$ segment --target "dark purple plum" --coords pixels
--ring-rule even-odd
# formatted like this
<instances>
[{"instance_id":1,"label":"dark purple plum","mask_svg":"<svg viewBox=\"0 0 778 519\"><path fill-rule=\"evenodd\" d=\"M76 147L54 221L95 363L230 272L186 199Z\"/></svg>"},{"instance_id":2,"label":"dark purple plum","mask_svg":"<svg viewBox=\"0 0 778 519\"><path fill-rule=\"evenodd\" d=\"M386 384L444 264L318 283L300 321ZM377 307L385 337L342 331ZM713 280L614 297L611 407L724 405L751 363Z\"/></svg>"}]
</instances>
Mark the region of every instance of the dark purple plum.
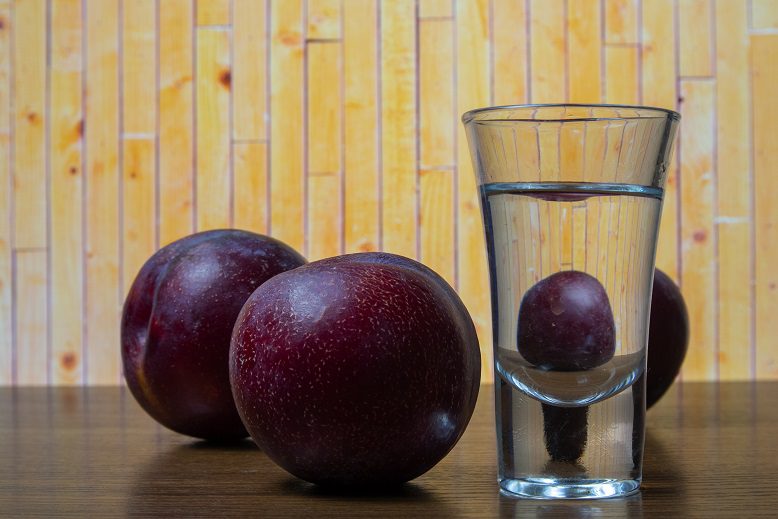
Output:
<instances>
[{"instance_id":1,"label":"dark purple plum","mask_svg":"<svg viewBox=\"0 0 778 519\"><path fill-rule=\"evenodd\" d=\"M588 370L606 363L613 357L615 350L615 326L613 314L606 291L599 281L590 275L579 271L562 271L554 274L538 282L526 292L520 305L518 321L518 351L526 361L542 369L564 371Z\"/></svg>"},{"instance_id":2,"label":"dark purple plum","mask_svg":"<svg viewBox=\"0 0 778 519\"><path fill-rule=\"evenodd\" d=\"M520 305L518 329L518 351L529 363L547 370L570 371L588 370L604 364L613 357L615 350L615 327L614 318L607 294L601 283L590 275L577 271L565 271L556 273L540 281L527 291ZM576 407L560 407L544 403L542 409L544 420L544 434L547 451L553 461L575 463L583 455L587 442L588 406Z\"/></svg>"},{"instance_id":3,"label":"dark purple plum","mask_svg":"<svg viewBox=\"0 0 778 519\"><path fill-rule=\"evenodd\" d=\"M279 275L259 287L245 304L235 324L230 355L230 375L236 406L253 439L271 459L293 475L316 484L335 486L364 486L400 484L424 473L444 457L461 437L474 409L480 377L480 355L470 319L453 291L443 287L440 279L398 257L356 255L319 261Z\"/></svg>"},{"instance_id":4,"label":"dark purple plum","mask_svg":"<svg viewBox=\"0 0 778 519\"><path fill-rule=\"evenodd\" d=\"M437 284L448 295L448 299L457 309L460 321L466 329L467 335L465 340L469 344L478 344L477 332L474 324L466 307L456 292L447 281L432 269L417 261L401 255L383 252L364 252L341 255L321 260L330 263L366 263L388 265L408 269L425 276ZM471 362L480 362L480 351L472 348L471 355L478 355L478 358L471 359ZM472 398L475 401L479 387L476 384Z\"/></svg>"},{"instance_id":5,"label":"dark purple plum","mask_svg":"<svg viewBox=\"0 0 778 519\"><path fill-rule=\"evenodd\" d=\"M277 274L304 264L305 259L288 246L272 238L240 230L214 230L191 235L163 247L144 264L133 283L125 302L121 325L121 350L125 380L136 401L159 423L177 432L204 439L227 440L245 437L247 433L236 410L229 383L228 360L231 332L241 307L256 288Z\"/></svg>"},{"instance_id":6,"label":"dark purple plum","mask_svg":"<svg viewBox=\"0 0 778 519\"><path fill-rule=\"evenodd\" d=\"M656 268L654 277L648 339L646 383L646 407L649 408L656 403L671 385L679 373L688 348L689 329L688 312L680 290L670 277Z\"/></svg>"}]
</instances>

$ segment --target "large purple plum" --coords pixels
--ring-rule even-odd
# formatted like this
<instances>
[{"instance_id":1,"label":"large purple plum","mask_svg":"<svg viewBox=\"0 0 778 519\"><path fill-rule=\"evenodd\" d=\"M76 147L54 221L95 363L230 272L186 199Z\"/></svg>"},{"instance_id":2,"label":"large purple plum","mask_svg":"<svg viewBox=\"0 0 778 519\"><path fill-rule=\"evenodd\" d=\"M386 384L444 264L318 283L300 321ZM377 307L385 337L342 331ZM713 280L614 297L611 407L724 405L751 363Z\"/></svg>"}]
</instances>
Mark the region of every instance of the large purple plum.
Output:
<instances>
[{"instance_id":1,"label":"large purple plum","mask_svg":"<svg viewBox=\"0 0 778 519\"><path fill-rule=\"evenodd\" d=\"M587 370L604 364L613 357L615 350L615 326L613 314L607 294L601 283L591 275L578 271L563 271L551 275L538 282L525 293L520 305L518 321L518 350L527 362L543 369L563 371Z\"/></svg>"},{"instance_id":2,"label":"large purple plum","mask_svg":"<svg viewBox=\"0 0 778 519\"><path fill-rule=\"evenodd\" d=\"M689 334L688 312L680 290L670 277L656 268L654 278L650 316L646 381L646 408L650 407L656 403L672 384L679 372L687 351Z\"/></svg>"},{"instance_id":3,"label":"large purple plum","mask_svg":"<svg viewBox=\"0 0 778 519\"><path fill-rule=\"evenodd\" d=\"M245 304L234 327L230 357L230 377L238 410L253 439L272 460L297 477L318 484L336 486L360 486L398 484L420 476L443 458L460 438L473 412L480 378L480 355L471 320L455 293L439 278L405 257L361 254L319 261L282 274L259 287Z\"/></svg>"},{"instance_id":4,"label":"large purple plum","mask_svg":"<svg viewBox=\"0 0 778 519\"><path fill-rule=\"evenodd\" d=\"M448 300L456 307L459 321L463 324L467 334L466 341L472 344L478 344L477 332L474 324L466 307L454 289L436 272L422 263L401 255L383 252L362 252L337 256L323 260L329 263L368 263L394 266L412 270L426 277L437 285L448 294ZM476 385L475 391L479 390Z\"/></svg>"},{"instance_id":5,"label":"large purple plum","mask_svg":"<svg viewBox=\"0 0 778 519\"><path fill-rule=\"evenodd\" d=\"M275 275L305 264L305 259L291 248L275 239L241 230L214 230L191 235L163 247L144 264L132 285L125 302L121 325L121 349L125 380L130 390L141 406L157 421L176 432L204 439L225 440L246 437L247 433L236 410L229 383L228 360L231 332L241 307L256 288Z\"/></svg>"}]
</instances>

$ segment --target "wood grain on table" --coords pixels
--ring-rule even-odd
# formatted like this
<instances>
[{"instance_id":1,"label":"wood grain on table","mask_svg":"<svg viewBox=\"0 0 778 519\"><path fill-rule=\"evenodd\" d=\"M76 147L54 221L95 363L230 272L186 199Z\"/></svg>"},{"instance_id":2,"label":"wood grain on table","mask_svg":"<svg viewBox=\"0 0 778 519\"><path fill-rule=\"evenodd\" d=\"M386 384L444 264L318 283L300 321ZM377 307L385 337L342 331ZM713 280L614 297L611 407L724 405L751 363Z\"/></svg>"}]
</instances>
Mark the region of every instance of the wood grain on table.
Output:
<instances>
[{"instance_id":1,"label":"wood grain on table","mask_svg":"<svg viewBox=\"0 0 778 519\"><path fill-rule=\"evenodd\" d=\"M327 491L294 478L276 466L249 441L230 445L213 445L173 433L155 424L138 406L126 389L116 387L82 388L0 388L0 517L157 517L498 517L746 517L773 516L778 505L778 382L753 383L679 383L648 413L643 487L639 494L630 498L576 502L516 500L499 495L497 488L492 386L483 386L473 420L459 443L441 463L417 480L393 490L349 495Z\"/></svg>"}]
</instances>

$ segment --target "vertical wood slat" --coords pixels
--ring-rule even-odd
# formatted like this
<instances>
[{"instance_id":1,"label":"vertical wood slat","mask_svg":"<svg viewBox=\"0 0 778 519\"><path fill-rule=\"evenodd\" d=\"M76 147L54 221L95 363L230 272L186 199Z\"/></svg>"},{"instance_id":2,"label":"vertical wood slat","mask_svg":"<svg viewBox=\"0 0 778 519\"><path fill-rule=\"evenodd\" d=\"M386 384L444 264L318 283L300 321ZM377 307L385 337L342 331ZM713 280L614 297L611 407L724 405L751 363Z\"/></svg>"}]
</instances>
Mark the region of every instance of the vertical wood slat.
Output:
<instances>
[{"instance_id":1,"label":"vertical wood slat","mask_svg":"<svg viewBox=\"0 0 778 519\"><path fill-rule=\"evenodd\" d=\"M682 77L704 77L713 75L712 21L711 2L707 0L678 0L679 18L678 36L679 40L679 72Z\"/></svg>"},{"instance_id":2,"label":"vertical wood slat","mask_svg":"<svg viewBox=\"0 0 778 519\"><path fill-rule=\"evenodd\" d=\"M778 68L775 57L778 53L778 34L751 36L753 120L755 249L756 259L755 285L756 339L756 377L775 379L778 375L778 349L775 339L778 334L778 321L775 317L778 306L778 276L774 267L778 257L778 207L775 202L775 194L778 190L775 172L775 151L778 147L778 103L775 96L775 86L778 82Z\"/></svg>"},{"instance_id":3,"label":"vertical wood slat","mask_svg":"<svg viewBox=\"0 0 778 519\"><path fill-rule=\"evenodd\" d=\"M135 277L146 260L154 253L156 240L155 231L155 140L146 138L123 140L122 166L123 180L123 227L122 231L123 253L123 290L122 297L126 297Z\"/></svg>"},{"instance_id":4,"label":"vertical wood slat","mask_svg":"<svg viewBox=\"0 0 778 519\"><path fill-rule=\"evenodd\" d=\"M638 61L639 53L638 48L619 46L617 47L605 47L605 67L606 73L605 102L612 104L622 104L633 105L639 103L638 92L639 94Z\"/></svg>"},{"instance_id":5,"label":"vertical wood slat","mask_svg":"<svg viewBox=\"0 0 778 519\"><path fill-rule=\"evenodd\" d=\"M307 38L313 40L333 40L340 39L342 35L341 18L342 0L307 0Z\"/></svg>"},{"instance_id":6,"label":"vertical wood slat","mask_svg":"<svg viewBox=\"0 0 778 519\"><path fill-rule=\"evenodd\" d=\"M620 210L611 197L607 203L602 204L599 211L599 257L597 262L598 274L597 278L603 280L610 299L614 299L614 281L613 276L608 274L616 272L617 258L617 248L619 232L618 222ZM615 180L616 171L623 144L624 130L624 122L619 122L607 127L605 131L605 144L602 162L604 171L609 173L609 181Z\"/></svg>"},{"instance_id":7,"label":"vertical wood slat","mask_svg":"<svg viewBox=\"0 0 778 519\"><path fill-rule=\"evenodd\" d=\"M454 185L455 144L454 140L456 123L454 101L454 57L453 20L448 17L419 20L419 135L418 140L420 157L419 186L420 205L419 224L420 255L419 260L434 270L451 284L455 285Z\"/></svg>"},{"instance_id":8,"label":"vertical wood slat","mask_svg":"<svg viewBox=\"0 0 778 519\"><path fill-rule=\"evenodd\" d=\"M123 133L149 135L156 133L156 9L155 0L134 0L122 3L122 20L123 24L122 37L123 56L122 60L123 102L122 117Z\"/></svg>"},{"instance_id":9,"label":"vertical wood slat","mask_svg":"<svg viewBox=\"0 0 778 519\"><path fill-rule=\"evenodd\" d=\"M10 5L0 3L0 66L0 385L7 385L13 383L13 350L12 287L13 281L11 232L12 234L12 190L11 181L12 175L10 159L11 155L11 56L12 25Z\"/></svg>"},{"instance_id":10,"label":"vertical wood slat","mask_svg":"<svg viewBox=\"0 0 778 519\"><path fill-rule=\"evenodd\" d=\"M379 197L379 158L380 122L378 91L378 79L379 75L377 26L379 21L377 3L358 0L345 0L343 9L344 61L344 180L345 188L344 212L345 226L344 239L346 253L378 250L380 242L380 215L381 201Z\"/></svg>"},{"instance_id":11,"label":"vertical wood slat","mask_svg":"<svg viewBox=\"0 0 778 519\"><path fill-rule=\"evenodd\" d=\"M234 194L235 211L234 224L236 228L249 230L258 233L267 234L269 218L268 195L267 142L239 142L233 144L234 176L235 189Z\"/></svg>"},{"instance_id":12,"label":"vertical wood slat","mask_svg":"<svg viewBox=\"0 0 778 519\"><path fill-rule=\"evenodd\" d=\"M585 272L587 268L586 258L587 252L587 244L586 240L587 230L587 210L585 205L579 205L573 204L571 208L572 216L572 234L573 238L572 249L572 269Z\"/></svg>"},{"instance_id":13,"label":"vertical wood slat","mask_svg":"<svg viewBox=\"0 0 778 519\"><path fill-rule=\"evenodd\" d=\"M15 3L13 13L15 29L13 35L14 147L13 151L14 167L12 184L14 192L14 243L16 258L16 382L20 384L46 384L48 380L48 323L47 294L48 272L46 248L48 244L47 233L47 182L46 133L49 115L46 106L47 70L47 13L45 0L29 0Z\"/></svg>"},{"instance_id":14,"label":"vertical wood slat","mask_svg":"<svg viewBox=\"0 0 778 519\"><path fill-rule=\"evenodd\" d=\"M304 116L303 110L304 74L303 8L301 0L271 0L271 123L270 142L271 164L271 234L302 253L305 244L304 227Z\"/></svg>"},{"instance_id":15,"label":"vertical wood slat","mask_svg":"<svg viewBox=\"0 0 778 519\"><path fill-rule=\"evenodd\" d=\"M14 130L14 166L13 182L15 195L14 209L15 237L15 248L38 248L47 246L46 212L46 161L45 138L47 120L46 107L46 59L47 35L46 0L26 0L15 3L13 13L15 25L13 49L14 83L13 87L15 115Z\"/></svg>"},{"instance_id":16,"label":"vertical wood slat","mask_svg":"<svg viewBox=\"0 0 778 519\"><path fill-rule=\"evenodd\" d=\"M586 272L596 277L600 265L601 233L601 223L608 221L603 219L606 204L594 204L586 210L587 223L586 244ZM584 158L583 178L589 180L601 177L601 157L605 157L607 132L605 128L596 127L587 129Z\"/></svg>"},{"instance_id":17,"label":"vertical wood slat","mask_svg":"<svg viewBox=\"0 0 778 519\"><path fill-rule=\"evenodd\" d=\"M156 237L156 126L157 122L155 77L157 68L156 59L156 4L154 0L140 0L122 3L122 78L123 82L122 97L122 192L123 196L122 233L122 297L126 295L136 275L145 261L155 251Z\"/></svg>"},{"instance_id":18,"label":"vertical wood slat","mask_svg":"<svg viewBox=\"0 0 778 519\"><path fill-rule=\"evenodd\" d=\"M387 251L413 258L417 257L417 215L416 192L417 188L416 119L416 51L415 2L407 0L395 2L381 2L381 51L382 163L382 198L383 248Z\"/></svg>"},{"instance_id":19,"label":"vertical wood slat","mask_svg":"<svg viewBox=\"0 0 778 519\"><path fill-rule=\"evenodd\" d=\"M457 289L472 317L477 331L481 349L482 378L492 381L492 340L488 274L482 222L471 159L463 126L457 124L457 235L456 239L457 261ZM490 105L492 100L490 93L489 26L488 1L457 2L455 15L456 35L456 110L458 115L472 109Z\"/></svg>"},{"instance_id":20,"label":"vertical wood slat","mask_svg":"<svg viewBox=\"0 0 778 519\"><path fill-rule=\"evenodd\" d=\"M561 127L559 131L559 153L560 175L575 174L581 175L584 171L585 141L584 137L585 125L576 124ZM567 269L573 268L576 256L580 258L583 254L579 251L574 250L576 245L581 246L584 240L574 240L579 236L575 234L577 228L581 229L581 223L575 220L576 212L574 203L554 205L560 206L560 230L562 246L560 262Z\"/></svg>"},{"instance_id":21,"label":"vertical wood slat","mask_svg":"<svg viewBox=\"0 0 778 519\"><path fill-rule=\"evenodd\" d=\"M194 99L193 78L194 74L193 51L193 0L167 0L159 3L159 83L158 87L159 107L159 241L162 246L193 232L194 190Z\"/></svg>"},{"instance_id":22,"label":"vertical wood slat","mask_svg":"<svg viewBox=\"0 0 778 519\"><path fill-rule=\"evenodd\" d=\"M197 231L230 227L232 219L231 210L231 179L230 110L231 77L230 62L230 34L221 28L198 28L196 36L196 144L197 150L196 168Z\"/></svg>"},{"instance_id":23,"label":"vertical wood slat","mask_svg":"<svg viewBox=\"0 0 778 519\"><path fill-rule=\"evenodd\" d=\"M655 0L642 3L642 100L643 104L675 110L677 100L676 85L676 74L677 58L675 52L676 37L674 23L669 23L668 17L674 16L674 0ZM677 160L672 160L666 179L663 205L656 257L656 266L673 279L678 282L678 177ZM674 157L678 156L679 143L677 143Z\"/></svg>"},{"instance_id":24,"label":"vertical wood slat","mask_svg":"<svg viewBox=\"0 0 778 519\"><path fill-rule=\"evenodd\" d=\"M83 178L82 163L83 158L82 53L82 0L60 0L51 4L51 63L49 96L50 110L50 215L51 237L50 251L51 273L50 283L51 311L50 319L51 333L51 383L56 384L81 384L84 379L82 348L83 340L83 273L82 251L84 240L82 229Z\"/></svg>"},{"instance_id":25,"label":"vertical wood slat","mask_svg":"<svg viewBox=\"0 0 778 519\"><path fill-rule=\"evenodd\" d=\"M564 3L560 0L531 0L530 82L532 103L558 103L565 99L566 70L565 49Z\"/></svg>"},{"instance_id":26,"label":"vertical wood slat","mask_svg":"<svg viewBox=\"0 0 778 519\"><path fill-rule=\"evenodd\" d=\"M778 4L773 0L749 0L751 3L751 28L756 30L765 29L778 29Z\"/></svg>"},{"instance_id":27,"label":"vertical wood slat","mask_svg":"<svg viewBox=\"0 0 778 519\"><path fill-rule=\"evenodd\" d=\"M648 105L669 109L675 109L677 100L676 87L676 77L677 57L675 51L677 36L675 31L674 14L674 0L653 0L649 2L642 2L641 21L642 19L641 34L642 43L641 50L642 76L642 102Z\"/></svg>"},{"instance_id":28,"label":"vertical wood slat","mask_svg":"<svg viewBox=\"0 0 778 519\"><path fill-rule=\"evenodd\" d=\"M231 23L230 19L231 15L230 11L231 5L231 0L194 0L196 3L196 22L197 26L227 25Z\"/></svg>"},{"instance_id":29,"label":"vertical wood slat","mask_svg":"<svg viewBox=\"0 0 778 519\"><path fill-rule=\"evenodd\" d=\"M630 274L636 271L634 267L638 262L632 256L632 251L636 241L640 239L635 230L638 208L635 200L624 197L621 201L621 215L619 239L620 245L618 264L620 273L617 279L617 304L619 304L619 326L622 337L629 337L632 332L632 320L629 311L631 306L628 302L628 298L633 296L631 292L631 282L636 276ZM626 353L630 350L630 345L624 340L621 345L622 351Z\"/></svg>"},{"instance_id":30,"label":"vertical wood slat","mask_svg":"<svg viewBox=\"0 0 778 519\"><path fill-rule=\"evenodd\" d=\"M339 214L341 196L341 187L340 178L338 174L315 175L311 174L308 180L309 222L308 226L309 238L309 247L307 257L311 261L338 255L341 251L341 230Z\"/></svg>"},{"instance_id":31,"label":"vertical wood slat","mask_svg":"<svg viewBox=\"0 0 778 519\"><path fill-rule=\"evenodd\" d=\"M605 44L634 44L638 42L638 0L605 0Z\"/></svg>"},{"instance_id":32,"label":"vertical wood slat","mask_svg":"<svg viewBox=\"0 0 778 519\"><path fill-rule=\"evenodd\" d=\"M84 380L91 384L115 384L120 378L119 360L115 346L119 331L118 325L122 295L119 289L119 138L119 12L117 3L98 0L88 0L86 4L86 101L85 110L86 148L86 278L86 364L88 371Z\"/></svg>"},{"instance_id":33,"label":"vertical wood slat","mask_svg":"<svg viewBox=\"0 0 778 519\"><path fill-rule=\"evenodd\" d=\"M751 105L749 82L749 43L746 3L717 0L715 7L717 62L716 60L717 80L716 103L717 125L716 165L717 169L717 213L719 280L718 309L719 379L743 380L750 378L753 361L752 299L753 255L751 239L751 189L750 109Z\"/></svg>"},{"instance_id":34,"label":"vertical wood slat","mask_svg":"<svg viewBox=\"0 0 778 519\"><path fill-rule=\"evenodd\" d=\"M574 103L597 103L601 101L602 95L602 57L600 41L601 37L601 2L568 2L567 23L568 42L567 46L568 60L568 101Z\"/></svg>"},{"instance_id":35,"label":"vertical wood slat","mask_svg":"<svg viewBox=\"0 0 778 519\"><path fill-rule=\"evenodd\" d=\"M267 95L267 22L266 17L267 7L266 0L234 0L233 47L232 82L233 90L233 118L232 137L236 140L258 140L267 138L267 129L266 120L268 116Z\"/></svg>"},{"instance_id":36,"label":"vertical wood slat","mask_svg":"<svg viewBox=\"0 0 778 519\"><path fill-rule=\"evenodd\" d=\"M565 227L561 219L561 209L560 204L546 203L539 204L539 220L541 224L540 233L541 265L542 272L544 277L561 269L561 243L563 239L562 233ZM561 136L556 132L543 132L536 128L537 144L540 161L540 178L545 181L553 182L560 180L560 144Z\"/></svg>"},{"instance_id":37,"label":"vertical wood slat","mask_svg":"<svg viewBox=\"0 0 778 519\"><path fill-rule=\"evenodd\" d=\"M453 20L432 19L419 21L419 143L420 163L422 168L452 167L455 162L454 149L454 124L458 122L454 114L453 61Z\"/></svg>"},{"instance_id":38,"label":"vertical wood slat","mask_svg":"<svg viewBox=\"0 0 778 519\"><path fill-rule=\"evenodd\" d=\"M619 314L619 327L621 331L622 337L631 337L635 332L635 317L634 306L629 304L629 299L636 296L634 288L637 280L641 277L644 270L635 268L639 263L635 256L637 245L646 233L645 226L640 227L639 218L644 213L636 200L624 197L620 202L621 207L619 268L620 272L617 283L618 295L620 307ZM621 344L622 352L634 351L634 347L625 341ZM647 253L644 249L638 253L642 255Z\"/></svg>"},{"instance_id":39,"label":"vertical wood slat","mask_svg":"<svg viewBox=\"0 0 778 519\"><path fill-rule=\"evenodd\" d=\"M526 3L512 0L494 0L492 4L493 18L492 50L494 57L493 83L494 87L494 104L501 105L519 104L528 102L528 70L527 56L528 36L525 30L527 23Z\"/></svg>"},{"instance_id":40,"label":"vertical wood slat","mask_svg":"<svg viewBox=\"0 0 778 519\"><path fill-rule=\"evenodd\" d=\"M561 270L567 270L572 268L574 252L573 251L573 213L571 204L566 204L558 207L559 228L558 233L561 244L559 261Z\"/></svg>"},{"instance_id":41,"label":"vertical wood slat","mask_svg":"<svg viewBox=\"0 0 778 519\"><path fill-rule=\"evenodd\" d=\"M523 243L524 255L525 261L534 267L522 272L524 280L523 285L528 287L540 280L542 275L541 268L538 267L542 264L540 240L538 234L538 205L526 206L522 211L521 219L523 220L522 225L517 231L531 238ZM514 304L514 308L518 315L518 307L520 303L517 300Z\"/></svg>"},{"instance_id":42,"label":"vertical wood slat","mask_svg":"<svg viewBox=\"0 0 778 519\"><path fill-rule=\"evenodd\" d=\"M452 0L419 0L419 19L432 18L449 18L453 16L452 4Z\"/></svg>"},{"instance_id":43,"label":"vertical wood slat","mask_svg":"<svg viewBox=\"0 0 778 519\"><path fill-rule=\"evenodd\" d=\"M49 381L48 373L47 329L48 325L47 304L47 252L42 250L16 252L16 276L17 352L16 365L17 375L16 382L20 385L46 385Z\"/></svg>"},{"instance_id":44,"label":"vertical wood slat","mask_svg":"<svg viewBox=\"0 0 778 519\"><path fill-rule=\"evenodd\" d=\"M495 245L495 256L494 267L496 275L507 279L517 274L521 281L528 269L520 269L516 271L513 267L517 262L517 257L523 258L521 246L527 244L527 241L511 240L503 240ZM505 337L512 335L510 331L515 327L514 311L518 312L517 298L512 292L510 282L496 286L496 298L510 309L497 315L497 329L498 335L494 337L495 344L502 345L506 343ZM510 233L516 226L508 210L508 204L493 201L490 208L490 216L493 229L500 229L504 233ZM481 345L482 357L484 356L483 350L491 345ZM523 210L526 214L526 205Z\"/></svg>"},{"instance_id":45,"label":"vertical wood slat","mask_svg":"<svg viewBox=\"0 0 778 519\"><path fill-rule=\"evenodd\" d=\"M420 171L420 206L421 210L419 226L420 238L421 243L419 260L444 278L450 285L454 286L456 282L454 264L455 217L454 206L454 179L453 170L438 170L430 169Z\"/></svg>"},{"instance_id":46,"label":"vertical wood slat","mask_svg":"<svg viewBox=\"0 0 778 519\"><path fill-rule=\"evenodd\" d=\"M342 51L340 42L326 42L308 43L308 90L309 94L308 111L308 191L308 258L312 260L338 255L341 251L341 154L342 121L341 114L341 70L340 59Z\"/></svg>"},{"instance_id":47,"label":"vertical wood slat","mask_svg":"<svg viewBox=\"0 0 778 519\"><path fill-rule=\"evenodd\" d=\"M681 166L681 214L682 230L681 270L682 289L688 309L690 333L689 348L682 372L685 380L698 380L713 379L717 378L715 281L716 277L715 239L713 225L715 213L713 156L715 136L715 97L714 82L707 80L682 80L681 91L684 101L681 105L681 141L682 145Z\"/></svg>"},{"instance_id":48,"label":"vertical wood slat","mask_svg":"<svg viewBox=\"0 0 778 519\"><path fill-rule=\"evenodd\" d=\"M338 174L341 168L341 95L342 89L340 84L341 70L340 58L341 54L341 45L336 42L318 42L308 44L307 76L308 104L308 121L307 128L308 162L307 167L309 174Z\"/></svg>"}]
</instances>

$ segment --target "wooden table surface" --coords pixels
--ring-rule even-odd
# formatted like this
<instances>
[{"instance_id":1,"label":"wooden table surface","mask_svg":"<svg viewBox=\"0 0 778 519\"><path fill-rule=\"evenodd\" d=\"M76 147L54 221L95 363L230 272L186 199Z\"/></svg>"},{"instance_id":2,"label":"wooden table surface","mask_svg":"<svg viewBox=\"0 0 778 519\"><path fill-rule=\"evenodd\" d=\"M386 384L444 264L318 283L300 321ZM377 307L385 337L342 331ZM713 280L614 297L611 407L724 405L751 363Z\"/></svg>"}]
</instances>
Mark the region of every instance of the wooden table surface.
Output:
<instances>
[{"instance_id":1,"label":"wooden table surface","mask_svg":"<svg viewBox=\"0 0 778 519\"><path fill-rule=\"evenodd\" d=\"M451 453L427 474L391 493L339 494L325 491L291 477L267 459L249 440L234 446L216 446L178 435L155 424L123 388L0 388L0 517L112 517L117 516L140 517L475 517L753 517L778 515L778 383L679 383L648 413L643 490L631 498L575 502L508 499L497 492L492 387L482 386L476 413L463 438Z\"/></svg>"}]
</instances>

